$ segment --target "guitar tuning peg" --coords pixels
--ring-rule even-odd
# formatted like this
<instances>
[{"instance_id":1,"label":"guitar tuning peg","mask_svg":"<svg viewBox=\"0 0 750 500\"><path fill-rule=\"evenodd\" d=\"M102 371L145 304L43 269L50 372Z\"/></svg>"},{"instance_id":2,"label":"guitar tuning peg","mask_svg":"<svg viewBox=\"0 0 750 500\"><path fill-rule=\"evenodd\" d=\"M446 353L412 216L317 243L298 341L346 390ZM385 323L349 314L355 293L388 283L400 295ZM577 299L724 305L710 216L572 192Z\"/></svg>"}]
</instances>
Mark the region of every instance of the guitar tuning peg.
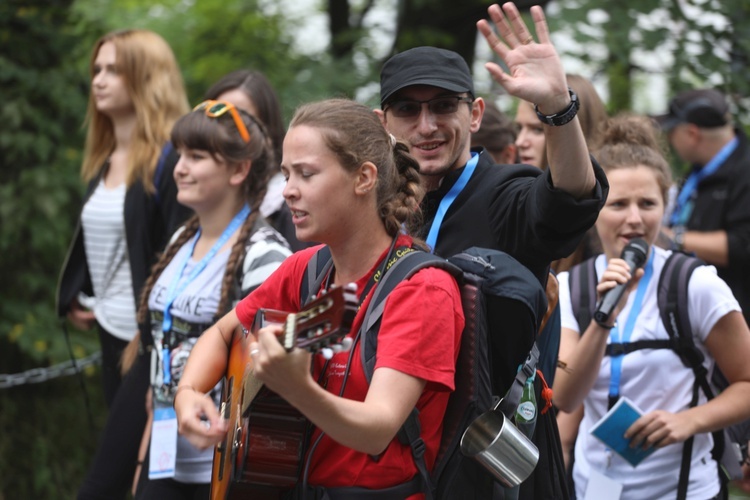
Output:
<instances>
[{"instance_id":1,"label":"guitar tuning peg","mask_svg":"<svg viewBox=\"0 0 750 500\"><path fill-rule=\"evenodd\" d=\"M351 348L353 344L353 339L350 337L346 337L342 339L338 345L341 346L342 351L349 351Z\"/></svg>"},{"instance_id":2,"label":"guitar tuning peg","mask_svg":"<svg viewBox=\"0 0 750 500\"><path fill-rule=\"evenodd\" d=\"M320 354L322 355L325 360L329 360L333 358L334 353L333 349L327 347L320 349Z\"/></svg>"}]
</instances>

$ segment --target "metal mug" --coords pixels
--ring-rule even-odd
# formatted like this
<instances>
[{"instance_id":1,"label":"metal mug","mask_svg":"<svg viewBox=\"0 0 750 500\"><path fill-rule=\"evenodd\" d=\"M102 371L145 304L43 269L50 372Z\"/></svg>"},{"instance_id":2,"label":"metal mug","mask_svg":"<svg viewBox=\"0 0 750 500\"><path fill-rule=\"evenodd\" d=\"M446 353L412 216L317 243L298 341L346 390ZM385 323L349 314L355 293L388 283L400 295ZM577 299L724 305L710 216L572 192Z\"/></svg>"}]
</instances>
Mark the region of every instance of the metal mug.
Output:
<instances>
[{"instance_id":1,"label":"metal mug","mask_svg":"<svg viewBox=\"0 0 750 500\"><path fill-rule=\"evenodd\" d=\"M498 408L499 404L494 408L481 415L467 428L462 437L460 445L463 454L476 460L497 479L500 483L509 488L517 486L527 479L533 471L539 459L539 453L537 448Z\"/></svg>"}]
</instances>

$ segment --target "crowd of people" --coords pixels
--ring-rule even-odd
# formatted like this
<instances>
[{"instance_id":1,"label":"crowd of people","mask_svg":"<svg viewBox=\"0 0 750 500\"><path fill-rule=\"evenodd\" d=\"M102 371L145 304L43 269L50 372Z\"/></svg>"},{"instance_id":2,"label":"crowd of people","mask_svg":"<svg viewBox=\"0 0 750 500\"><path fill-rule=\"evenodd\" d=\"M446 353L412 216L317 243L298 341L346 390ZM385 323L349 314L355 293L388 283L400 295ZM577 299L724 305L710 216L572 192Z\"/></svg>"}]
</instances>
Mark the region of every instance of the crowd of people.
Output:
<instances>
[{"instance_id":1,"label":"crowd of people","mask_svg":"<svg viewBox=\"0 0 750 500\"><path fill-rule=\"evenodd\" d=\"M516 489L493 488L492 498L603 498L671 498L724 498L727 483L721 481L711 433L750 418L750 280L750 148L741 127L733 123L727 97L713 89L679 93L662 116L609 115L590 80L564 71L540 6L530 8L536 39L513 3L491 6L476 26L504 67L486 62L487 72L518 105L513 119L476 92L470 68L458 53L437 47L416 47L393 55L381 66L378 110L340 97L301 105L285 128L277 93L261 71L242 69L223 76L204 93L205 100L190 110L177 63L166 41L146 29L118 31L103 36L92 49L85 152L81 173L88 187L58 288L58 313L80 329L97 329L103 353L103 386L109 414L78 499L196 499L210 496L214 446L226 439L227 423L221 404L222 382L237 335L246 336L254 376L309 421L302 477L290 494L297 498L429 498L410 445L399 438L401 428L416 408L426 465L431 470L441 449L441 429L453 383L465 319L459 285L447 270L428 266L396 285L384 302L371 381L364 368L360 331L383 274L409 252L426 251L447 258L475 246L504 251L529 270L553 300L542 332L520 332L515 341L490 337L491 383L497 395L507 390L533 344L539 344L541 373L551 386L556 418L547 418L532 437L541 455L536 471ZM323 248L331 257L316 296L353 284L357 306L350 330L351 348L319 353L282 345L280 324L254 328L259 310L299 311L306 305L300 287ZM671 348L615 349L611 346L671 339L659 312L660 275L673 253L696 255L703 263L686 280L690 330L706 373L720 373L726 383L715 397L693 391L694 370ZM643 413L620 437L635 447L656 450L635 467L589 432L621 397L635 404ZM612 311L603 319L576 300L573 284L582 266L591 266L596 299L612 298ZM673 183L666 141L693 168L683 183ZM644 265L635 266L623 256L632 241L644 241ZM568 480L554 485L544 470L556 462L568 465Z\"/></svg>"}]
</instances>

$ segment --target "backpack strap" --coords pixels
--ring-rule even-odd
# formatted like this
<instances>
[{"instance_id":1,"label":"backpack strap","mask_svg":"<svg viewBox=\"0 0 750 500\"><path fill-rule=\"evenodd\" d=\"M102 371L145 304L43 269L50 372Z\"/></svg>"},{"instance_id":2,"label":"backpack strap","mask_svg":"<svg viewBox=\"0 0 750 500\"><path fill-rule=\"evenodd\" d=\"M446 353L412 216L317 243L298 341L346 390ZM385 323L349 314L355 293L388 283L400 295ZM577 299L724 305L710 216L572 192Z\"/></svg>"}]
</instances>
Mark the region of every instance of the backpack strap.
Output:
<instances>
[{"instance_id":1,"label":"backpack strap","mask_svg":"<svg viewBox=\"0 0 750 500\"><path fill-rule=\"evenodd\" d=\"M582 335L588 327L593 317L593 312L596 307L596 290L597 278L595 266L596 257L592 257L570 269L569 274L569 285L572 309L576 318L579 328L580 335Z\"/></svg>"},{"instance_id":2,"label":"backpack strap","mask_svg":"<svg viewBox=\"0 0 750 500\"><path fill-rule=\"evenodd\" d=\"M382 280L375 289L367 310L361 331L363 335L360 351L362 363L367 381L371 382L376 360L377 344L377 339L380 323L385 305L385 300L391 291L402 281L408 279L420 270L429 267L438 267L446 270L459 280L462 275L461 270L444 259L426 252L418 251L406 255L400 259L387 271ZM415 463L423 482L423 489L426 500L433 500L435 493L435 483L426 465L424 457L426 446L421 436L421 426L418 418L419 412L415 407L402 426L397 435L402 444L406 444L410 446Z\"/></svg>"},{"instance_id":3,"label":"backpack strap","mask_svg":"<svg viewBox=\"0 0 750 500\"><path fill-rule=\"evenodd\" d=\"M385 274L380 283L376 286L371 300L366 311L361 331L363 336L361 352L361 358L368 384L370 383L373 375L377 348L377 335L385 304L385 300L392 290L401 282L410 278L419 271L428 267L437 267L445 270L452 274L459 281L462 275L461 270L444 259L423 251L414 251L400 258Z\"/></svg>"},{"instance_id":4,"label":"backpack strap","mask_svg":"<svg viewBox=\"0 0 750 500\"><path fill-rule=\"evenodd\" d=\"M704 356L694 343L688 312L688 283L693 271L704 263L700 260L680 252L673 252L666 261L660 276L657 293L657 298L661 318L673 344L673 348L685 366L693 370L695 379L690 407L696 406L699 398L699 391L701 388L709 401L715 396L708 382L707 371L703 365ZM687 496L694 435L684 443L678 486L677 499L684 500ZM723 452L724 443L722 431L713 432L714 444L712 455L715 459L720 458Z\"/></svg>"},{"instance_id":5,"label":"backpack strap","mask_svg":"<svg viewBox=\"0 0 750 500\"><path fill-rule=\"evenodd\" d=\"M458 279L462 276L461 270L444 259L422 251L413 251L399 258L388 270L374 289L372 298L366 311L361 329L362 339L360 350L363 368L368 385L371 381L376 360L377 344L377 335L387 296L402 281L411 277L418 271L427 267L437 267L445 269ZM399 440L404 444L409 444L418 470L423 481L426 500L432 500L434 496L434 483L426 465L424 454L426 447L421 435L421 427L418 417L418 410L414 408L398 433ZM307 303L312 295L309 291L318 290L333 264L330 250L327 246L322 248L310 259L301 286L301 303Z\"/></svg>"},{"instance_id":6,"label":"backpack strap","mask_svg":"<svg viewBox=\"0 0 750 500\"><path fill-rule=\"evenodd\" d=\"M300 303L305 305L312 301L317 290L319 290L325 277L327 276L333 265L330 249L327 245L321 248L316 253L308 262L305 275L302 281L300 289Z\"/></svg>"}]
</instances>

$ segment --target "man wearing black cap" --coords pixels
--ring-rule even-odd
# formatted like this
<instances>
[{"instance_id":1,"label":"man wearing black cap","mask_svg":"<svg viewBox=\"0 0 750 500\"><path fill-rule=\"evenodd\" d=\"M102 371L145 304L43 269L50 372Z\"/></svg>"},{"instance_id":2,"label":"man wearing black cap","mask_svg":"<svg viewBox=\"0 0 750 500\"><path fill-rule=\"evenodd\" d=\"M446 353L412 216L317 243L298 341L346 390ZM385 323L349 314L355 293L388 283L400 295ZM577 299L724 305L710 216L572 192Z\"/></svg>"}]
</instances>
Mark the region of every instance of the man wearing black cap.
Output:
<instances>
[{"instance_id":1,"label":"man wearing black cap","mask_svg":"<svg viewBox=\"0 0 750 500\"><path fill-rule=\"evenodd\" d=\"M584 233L595 221L608 189L605 175L598 166L593 166L576 115L578 104L575 94L569 91L560 59L551 43L541 8L532 10L540 43L534 41L514 4L505 4L502 11L496 4L488 10L505 42L492 33L488 21L481 20L478 26L494 50L509 66L508 74L492 62L485 66L510 95L535 103L546 132L550 167L546 172L529 166L509 165L495 169L491 156L481 148L471 150L471 134L479 129L485 106L483 99L476 96L469 67L461 56L453 52L433 47L418 47L395 55L384 64L381 73L381 110L376 110L388 131L408 146L411 154L418 160L424 187L428 192L422 206L425 223L422 236L438 255L451 256L473 245L499 249L514 256L545 283L550 262L571 253Z\"/></svg>"},{"instance_id":2,"label":"man wearing black cap","mask_svg":"<svg viewBox=\"0 0 750 500\"><path fill-rule=\"evenodd\" d=\"M750 220L750 147L743 131L733 126L727 100L721 92L711 89L698 89L680 93L670 103L668 112L655 118L668 135L669 141L679 157L693 166L680 191L669 219L670 229L664 231L673 239L673 248L694 253L703 260L716 266L720 277L726 281L741 305L746 321L750 322Z\"/></svg>"},{"instance_id":3,"label":"man wearing black cap","mask_svg":"<svg viewBox=\"0 0 750 500\"><path fill-rule=\"evenodd\" d=\"M484 101L475 94L470 68L457 53L433 47L419 47L397 54L386 62L381 71L381 109L376 111L387 130L407 145L420 166L420 174L427 193L421 207L425 223L420 234L439 256L449 257L475 245L507 252L532 271L543 285L547 282L550 262L572 253L588 228L594 224L608 191L608 184L602 169L591 160L576 114L579 106L576 95L569 90L559 56L551 43L542 8L531 8L539 43L532 37L514 4L506 3L501 7L494 5L487 9L502 39L495 35L487 21L481 20L477 25L489 44L509 68L506 74L497 64L489 63L485 66L510 95L536 104L537 113L544 126L550 168L545 171L526 165L504 165L498 169L484 148L471 149L471 134L479 129L485 107ZM554 463L562 464L556 430L545 428L538 424L536 435L549 440L540 445L540 460L535 473L520 487L519 498L565 498L554 478ZM516 373L517 365L506 361L527 353L534 339L519 340L509 335L491 348L493 386L506 389ZM514 328L515 320L508 315L505 326L518 337L523 330ZM547 352L556 363L557 350L540 348L543 359Z\"/></svg>"}]
</instances>

